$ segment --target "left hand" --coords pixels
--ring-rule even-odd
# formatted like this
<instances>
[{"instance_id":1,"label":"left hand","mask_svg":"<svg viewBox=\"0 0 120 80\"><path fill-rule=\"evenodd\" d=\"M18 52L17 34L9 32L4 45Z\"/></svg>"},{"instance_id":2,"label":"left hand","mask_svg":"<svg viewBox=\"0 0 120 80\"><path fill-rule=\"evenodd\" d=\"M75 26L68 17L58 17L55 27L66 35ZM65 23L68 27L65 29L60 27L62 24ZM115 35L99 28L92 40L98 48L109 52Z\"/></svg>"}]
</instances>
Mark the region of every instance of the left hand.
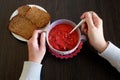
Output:
<instances>
[{"instance_id":1,"label":"left hand","mask_svg":"<svg viewBox=\"0 0 120 80\"><path fill-rule=\"evenodd\" d=\"M31 40L30 38L27 43L28 43L28 47L29 57L29 61L38 62L36 63L41 63L42 60L46 52L46 48L45 41L46 43L45 36L45 32L44 32L40 30L35 30L32 37L31 36ZM40 38L38 41L39 36ZM40 35L41 33L41 37ZM40 44L39 45L39 43L40 43Z\"/></svg>"}]
</instances>

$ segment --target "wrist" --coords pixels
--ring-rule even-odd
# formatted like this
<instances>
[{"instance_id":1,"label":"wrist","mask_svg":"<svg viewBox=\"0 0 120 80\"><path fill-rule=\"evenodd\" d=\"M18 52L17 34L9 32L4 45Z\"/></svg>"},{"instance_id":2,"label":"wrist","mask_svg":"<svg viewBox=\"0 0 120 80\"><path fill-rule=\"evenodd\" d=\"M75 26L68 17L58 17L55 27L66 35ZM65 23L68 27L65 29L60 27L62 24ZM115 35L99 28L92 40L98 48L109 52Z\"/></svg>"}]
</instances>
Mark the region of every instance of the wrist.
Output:
<instances>
[{"instance_id":1,"label":"wrist","mask_svg":"<svg viewBox=\"0 0 120 80\"><path fill-rule=\"evenodd\" d=\"M42 60L40 60L29 58L28 62L29 61L37 63L41 63Z\"/></svg>"},{"instance_id":2,"label":"wrist","mask_svg":"<svg viewBox=\"0 0 120 80\"><path fill-rule=\"evenodd\" d=\"M105 40L97 46L96 49L99 53L101 53L107 48L108 44L108 42L106 42Z\"/></svg>"}]
</instances>

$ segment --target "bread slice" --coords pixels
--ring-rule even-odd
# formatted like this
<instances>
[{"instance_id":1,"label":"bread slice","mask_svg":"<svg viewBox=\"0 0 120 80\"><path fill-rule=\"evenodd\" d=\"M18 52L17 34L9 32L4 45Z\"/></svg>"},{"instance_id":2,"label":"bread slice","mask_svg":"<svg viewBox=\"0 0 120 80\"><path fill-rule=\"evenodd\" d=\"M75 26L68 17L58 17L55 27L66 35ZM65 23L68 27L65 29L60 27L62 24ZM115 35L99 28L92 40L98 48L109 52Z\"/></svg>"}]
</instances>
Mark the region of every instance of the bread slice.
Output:
<instances>
[{"instance_id":1,"label":"bread slice","mask_svg":"<svg viewBox=\"0 0 120 80\"><path fill-rule=\"evenodd\" d=\"M50 16L49 13L48 13L44 11L39 9L40 8L34 7L30 7L26 5L24 6L22 6L17 9L18 10L18 14L11 19L13 20L10 20L8 28L10 29L8 30L28 40L29 39L32 37L33 31L42 27L44 27L48 24L50 20Z\"/></svg>"},{"instance_id":2,"label":"bread slice","mask_svg":"<svg viewBox=\"0 0 120 80\"><path fill-rule=\"evenodd\" d=\"M35 25L33 25L31 21L25 17L20 15L15 16L10 22L9 25L9 30L14 33L21 36L26 39L27 39L27 40L31 38L33 32L36 28Z\"/></svg>"},{"instance_id":3,"label":"bread slice","mask_svg":"<svg viewBox=\"0 0 120 80\"><path fill-rule=\"evenodd\" d=\"M25 5L23 6L22 6L17 9L18 11L18 15L20 15L25 16L28 11L29 11L30 7L26 5Z\"/></svg>"},{"instance_id":4,"label":"bread slice","mask_svg":"<svg viewBox=\"0 0 120 80\"><path fill-rule=\"evenodd\" d=\"M28 12L27 12L25 17L29 19L31 22L32 20L32 23L36 25L38 29L39 28L44 27L49 23L50 19L50 17L49 13L46 12L35 7L31 7L31 10L30 8Z\"/></svg>"}]
</instances>

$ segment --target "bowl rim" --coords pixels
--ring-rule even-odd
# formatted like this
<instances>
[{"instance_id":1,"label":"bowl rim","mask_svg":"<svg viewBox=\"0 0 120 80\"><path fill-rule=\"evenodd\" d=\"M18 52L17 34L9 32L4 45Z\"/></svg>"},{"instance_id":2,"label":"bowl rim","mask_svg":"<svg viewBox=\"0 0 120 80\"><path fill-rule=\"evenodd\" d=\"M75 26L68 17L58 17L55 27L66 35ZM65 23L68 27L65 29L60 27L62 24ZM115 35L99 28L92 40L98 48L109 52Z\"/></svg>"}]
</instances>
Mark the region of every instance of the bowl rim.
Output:
<instances>
[{"instance_id":1,"label":"bowl rim","mask_svg":"<svg viewBox=\"0 0 120 80\"><path fill-rule=\"evenodd\" d=\"M47 42L48 46L49 47L51 47L49 48L56 52L60 54L65 55L69 54L76 50L79 45L81 41L80 36L81 38L81 33L79 28L77 29L76 29L78 33L79 37L79 38L78 42L74 48L66 51L61 51L54 48L52 46L49 42L48 38L49 34L49 33L56 25L63 24L65 23L65 24L69 24L73 26L74 28L76 25L73 21L66 19L60 19L56 20L53 22L51 24L48 28L48 29L46 37ZM66 22L67 22L68 23L66 23Z\"/></svg>"}]
</instances>

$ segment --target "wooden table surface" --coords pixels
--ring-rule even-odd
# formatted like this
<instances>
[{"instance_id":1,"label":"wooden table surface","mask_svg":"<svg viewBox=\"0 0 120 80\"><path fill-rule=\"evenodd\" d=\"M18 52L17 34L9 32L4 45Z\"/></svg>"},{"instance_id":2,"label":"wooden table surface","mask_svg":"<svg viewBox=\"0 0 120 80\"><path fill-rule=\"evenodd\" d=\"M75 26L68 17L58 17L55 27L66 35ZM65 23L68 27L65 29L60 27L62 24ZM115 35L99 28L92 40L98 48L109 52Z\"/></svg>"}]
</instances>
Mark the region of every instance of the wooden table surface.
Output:
<instances>
[{"instance_id":1,"label":"wooden table surface","mask_svg":"<svg viewBox=\"0 0 120 80\"><path fill-rule=\"evenodd\" d=\"M45 8L51 15L51 22L55 21L55 20L63 18L71 20L77 23L81 20L79 18L83 12L90 11L94 11L103 19L104 23L104 32L106 40L109 41L113 42L116 46L120 47L120 0L0 0L0 80L18 80L22 71L24 60L25 62L28 58L27 44L14 38L8 30L8 27L9 19L14 10L18 7L22 5L29 4L36 4ZM42 63L43 64L43 68L41 74L41 80L120 80L120 73L113 67L104 59L100 57L94 49L90 46L88 41L84 43L80 53L78 53L78 55L71 59L65 60L58 59L51 55L47 50L46 54Z\"/></svg>"}]
</instances>

